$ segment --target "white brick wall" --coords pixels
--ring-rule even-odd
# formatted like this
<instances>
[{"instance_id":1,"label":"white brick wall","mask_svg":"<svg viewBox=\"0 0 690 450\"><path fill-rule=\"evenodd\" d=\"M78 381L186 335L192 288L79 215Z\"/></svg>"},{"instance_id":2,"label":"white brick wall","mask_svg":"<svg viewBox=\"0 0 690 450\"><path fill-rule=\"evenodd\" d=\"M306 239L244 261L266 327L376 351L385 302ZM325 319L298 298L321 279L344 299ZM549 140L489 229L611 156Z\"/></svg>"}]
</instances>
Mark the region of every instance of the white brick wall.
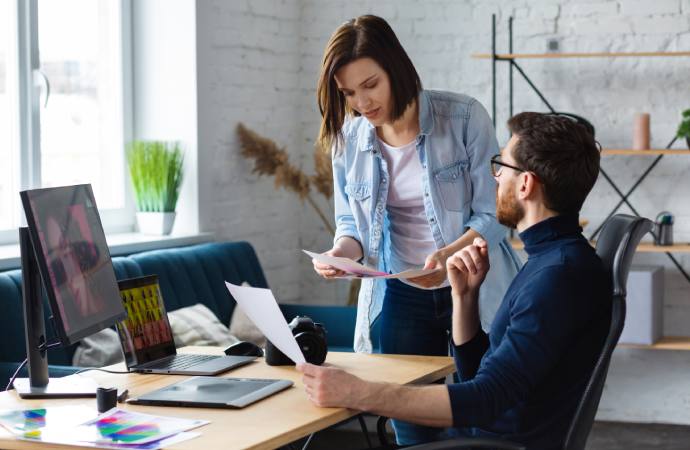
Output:
<instances>
[{"instance_id":1,"label":"white brick wall","mask_svg":"<svg viewBox=\"0 0 690 450\"><path fill-rule=\"evenodd\" d=\"M614 0L567 2L561 0L515 1L314 0L218 1L198 2L199 89L201 178L208 181L200 196L208 200L202 210L202 228L216 231L225 239L248 239L256 246L270 282L282 299L325 303L344 301L345 284L320 282L313 273L309 261L298 253L299 248L327 249L331 240L309 207L301 205L291 194L273 191L272 180L258 180L248 171L249 165L238 154L233 129L239 119L288 147L292 157L310 171L312 166L312 148L319 121L314 92L322 51L332 31L346 19L370 12L387 18L413 60L426 88L463 92L476 97L490 110L491 62L469 58L472 52L490 52L490 14L498 14L498 50L507 51L507 17L513 14L515 52L544 52L549 38L558 40L563 51L669 51L690 49L690 0ZM607 147L630 147L633 115L637 112L651 112L653 148L663 148L674 134L682 110L690 107L690 58L524 60L519 63L556 108L588 117L597 129L598 139ZM664 159L631 199L642 214L652 217L665 208L676 214L675 240L690 241L690 156L671 156ZM690 286L661 253L637 256L636 262L666 265L665 334L690 335ZM652 160L647 157L606 156L601 164L625 191ZM590 220L589 233L618 198L604 180L600 180L585 206L582 216ZM498 65L498 136L503 144L507 138L507 65ZM515 110L546 110L538 98L515 74ZM676 254L686 269L690 271L690 254Z\"/></svg>"}]
</instances>

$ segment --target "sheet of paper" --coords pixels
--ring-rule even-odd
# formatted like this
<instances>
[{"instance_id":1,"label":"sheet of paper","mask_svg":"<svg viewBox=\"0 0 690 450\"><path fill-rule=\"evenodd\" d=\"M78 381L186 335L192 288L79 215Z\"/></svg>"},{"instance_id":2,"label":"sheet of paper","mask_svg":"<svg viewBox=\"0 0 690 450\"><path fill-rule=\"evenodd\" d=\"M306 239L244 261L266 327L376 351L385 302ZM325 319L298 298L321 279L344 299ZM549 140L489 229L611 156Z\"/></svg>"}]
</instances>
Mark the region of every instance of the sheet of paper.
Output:
<instances>
[{"instance_id":1,"label":"sheet of paper","mask_svg":"<svg viewBox=\"0 0 690 450\"><path fill-rule=\"evenodd\" d=\"M48 443L70 445L93 448L126 449L138 449L155 450L199 436L199 433L191 433L183 431L209 423L208 421L149 415L114 408L107 412L99 415L95 408L82 405L70 405L26 410L0 410L0 425L12 432L18 439L38 443Z\"/></svg>"},{"instance_id":2,"label":"sheet of paper","mask_svg":"<svg viewBox=\"0 0 690 450\"><path fill-rule=\"evenodd\" d=\"M76 441L70 438L58 439L49 442L49 443L91 448L118 450L158 450L169 447L175 444L199 437L202 433L194 432L181 432L173 436L156 441L143 444L109 444L95 443ZM33 441L34 439L19 437L20 440ZM45 443L48 441L41 441Z\"/></svg>"},{"instance_id":3,"label":"sheet of paper","mask_svg":"<svg viewBox=\"0 0 690 450\"><path fill-rule=\"evenodd\" d=\"M398 279L406 279L418 277L436 272L439 269L412 269L394 274L390 274L373 269L358 263L348 258L331 256L303 250L304 253L321 263L330 265L347 273L343 278L375 278Z\"/></svg>"},{"instance_id":4,"label":"sheet of paper","mask_svg":"<svg viewBox=\"0 0 690 450\"><path fill-rule=\"evenodd\" d=\"M243 311L261 331L271 343L296 363L304 363L305 359L272 293L269 289L239 286L226 282L226 287Z\"/></svg>"}]
</instances>

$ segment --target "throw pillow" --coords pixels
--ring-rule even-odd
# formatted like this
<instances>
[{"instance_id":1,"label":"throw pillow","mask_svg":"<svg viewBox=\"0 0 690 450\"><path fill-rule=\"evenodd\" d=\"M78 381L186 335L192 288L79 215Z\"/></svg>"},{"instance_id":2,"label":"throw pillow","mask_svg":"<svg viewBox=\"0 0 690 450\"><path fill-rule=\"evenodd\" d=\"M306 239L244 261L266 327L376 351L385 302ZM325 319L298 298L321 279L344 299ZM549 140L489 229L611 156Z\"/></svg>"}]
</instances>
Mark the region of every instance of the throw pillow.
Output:
<instances>
[{"instance_id":1,"label":"throw pillow","mask_svg":"<svg viewBox=\"0 0 690 450\"><path fill-rule=\"evenodd\" d=\"M72 360L72 365L79 367L101 367L117 363L124 360L117 331L107 328L98 332L83 339L76 348Z\"/></svg>"},{"instance_id":2,"label":"throw pillow","mask_svg":"<svg viewBox=\"0 0 690 450\"><path fill-rule=\"evenodd\" d=\"M261 347L265 347L266 339L263 334L246 315L236 303L231 319L229 329L230 329L230 333L237 337L239 340L251 342ZM251 287L250 284L245 281L241 286Z\"/></svg>"},{"instance_id":3,"label":"throw pillow","mask_svg":"<svg viewBox=\"0 0 690 450\"><path fill-rule=\"evenodd\" d=\"M198 304L169 312L168 316L174 336L175 343L178 348L189 345L202 346L219 346L226 347L238 341L236 337L231 334L227 327L222 324L211 310L203 304L199 303Z\"/></svg>"}]
</instances>

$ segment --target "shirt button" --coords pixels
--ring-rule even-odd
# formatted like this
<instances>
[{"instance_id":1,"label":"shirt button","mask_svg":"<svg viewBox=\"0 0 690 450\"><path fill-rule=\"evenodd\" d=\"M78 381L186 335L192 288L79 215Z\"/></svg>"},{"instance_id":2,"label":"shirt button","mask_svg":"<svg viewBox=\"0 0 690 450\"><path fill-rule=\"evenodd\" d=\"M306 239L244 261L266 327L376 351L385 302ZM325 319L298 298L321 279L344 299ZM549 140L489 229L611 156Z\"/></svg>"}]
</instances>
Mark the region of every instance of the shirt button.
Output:
<instances>
[{"instance_id":1,"label":"shirt button","mask_svg":"<svg viewBox=\"0 0 690 450\"><path fill-rule=\"evenodd\" d=\"M425 196L428 197L429 195L429 193L427 192L425 192Z\"/></svg>"},{"instance_id":2,"label":"shirt button","mask_svg":"<svg viewBox=\"0 0 690 450\"><path fill-rule=\"evenodd\" d=\"M435 218L432 217L430 220L430 222L433 222L431 223L435 222Z\"/></svg>"},{"instance_id":3,"label":"shirt button","mask_svg":"<svg viewBox=\"0 0 690 450\"><path fill-rule=\"evenodd\" d=\"M426 164L423 164L422 166L425 170L426 168Z\"/></svg>"}]
</instances>

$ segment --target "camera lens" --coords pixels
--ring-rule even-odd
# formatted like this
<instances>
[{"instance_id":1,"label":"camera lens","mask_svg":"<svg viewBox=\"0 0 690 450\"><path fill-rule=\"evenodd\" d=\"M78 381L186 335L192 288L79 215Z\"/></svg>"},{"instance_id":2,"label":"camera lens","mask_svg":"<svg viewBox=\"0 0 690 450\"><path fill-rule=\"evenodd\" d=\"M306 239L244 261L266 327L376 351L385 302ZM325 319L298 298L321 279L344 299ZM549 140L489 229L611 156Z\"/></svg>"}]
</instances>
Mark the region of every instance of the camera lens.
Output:
<instances>
[{"instance_id":1,"label":"camera lens","mask_svg":"<svg viewBox=\"0 0 690 450\"><path fill-rule=\"evenodd\" d=\"M325 360L326 352L324 351L322 339L313 332L303 332L296 335L295 338L307 361L313 364L320 364Z\"/></svg>"}]
</instances>

